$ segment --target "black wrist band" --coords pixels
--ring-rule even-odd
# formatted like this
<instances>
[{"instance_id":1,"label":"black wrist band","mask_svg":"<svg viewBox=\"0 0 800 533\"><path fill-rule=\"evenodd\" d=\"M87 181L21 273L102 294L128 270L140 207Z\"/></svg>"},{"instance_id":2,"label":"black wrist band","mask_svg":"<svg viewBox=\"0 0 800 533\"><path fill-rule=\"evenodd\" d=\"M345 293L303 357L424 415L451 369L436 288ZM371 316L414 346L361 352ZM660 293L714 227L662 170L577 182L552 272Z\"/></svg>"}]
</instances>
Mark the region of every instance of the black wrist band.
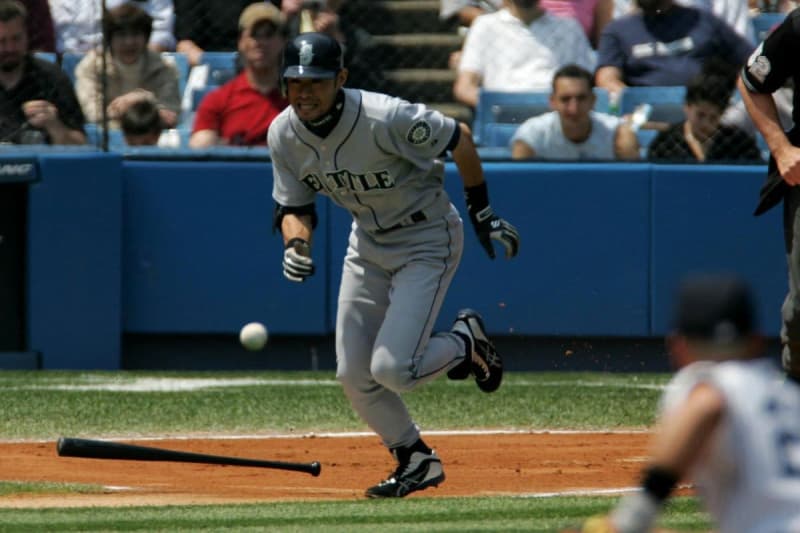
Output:
<instances>
[{"instance_id":1,"label":"black wrist band","mask_svg":"<svg viewBox=\"0 0 800 533\"><path fill-rule=\"evenodd\" d=\"M645 471L642 482L643 489L660 503L667 499L674 488L677 484L678 478L675 474L661 467L653 466Z\"/></svg>"},{"instance_id":2,"label":"black wrist band","mask_svg":"<svg viewBox=\"0 0 800 533\"><path fill-rule=\"evenodd\" d=\"M309 242L302 238L298 237L294 237L288 241L287 242L285 246L287 249L291 247L294 247L295 244L299 244L304 247L310 247Z\"/></svg>"},{"instance_id":3,"label":"black wrist band","mask_svg":"<svg viewBox=\"0 0 800 533\"><path fill-rule=\"evenodd\" d=\"M489 206L488 189L486 182L480 184L475 186L465 188L465 195L467 208L470 213L475 213L480 211Z\"/></svg>"}]
</instances>

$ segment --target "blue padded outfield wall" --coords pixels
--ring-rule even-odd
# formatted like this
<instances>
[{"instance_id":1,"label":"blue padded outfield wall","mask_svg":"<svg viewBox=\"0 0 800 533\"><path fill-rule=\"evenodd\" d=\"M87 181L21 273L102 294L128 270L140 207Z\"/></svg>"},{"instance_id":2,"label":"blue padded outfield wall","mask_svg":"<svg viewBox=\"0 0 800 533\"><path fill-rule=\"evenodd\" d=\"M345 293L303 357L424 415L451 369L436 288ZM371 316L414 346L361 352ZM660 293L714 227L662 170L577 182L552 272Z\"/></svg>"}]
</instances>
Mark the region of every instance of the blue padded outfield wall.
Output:
<instances>
[{"instance_id":1,"label":"blue padded outfield wall","mask_svg":"<svg viewBox=\"0 0 800 533\"><path fill-rule=\"evenodd\" d=\"M321 335L333 333L337 292L350 214L319 199L320 222L313 249L318 274L304 284L289 283L281 274L282 246L278 235L272 233L271 168L266 161L124 160L112 154L37 155L40 180L29 187L27 349L40 354L43 368L120 368L122 334L235 334L246 321L265 322L273 335ZM486 162L484 166L495 211L519 227L523 240L518 260L488 259L467 222L464 258L447 298L438 326L448 329L458 308L469 306L481 310L493 335L632 337L659 337L668 331L673 289L681 276L690 271L725 270L742 274L756 287L763 330L772 337L779 332L779 309L787 282L779 208L758 219L751 215L766 167L760 166L659 166L648 164L565 164ZM449 162L446 187L457 207L464 213L462 187L454 166Z\"/></svg>"},{"instance_id":2,"label":"blue padded outfield wall","mask_svg":"<svg viewBox=\"0 0 800 533\"><path fill-rule=\"evenodd\" d=\"M122 267L122 224L123 212L121 178L122 158L113 154L57 154L37 156L40 180L29 186L27 262L27 339L28 349L39 354L42 368L93 369L116 369L121 365Z\"/></svg>"}]
</instances>

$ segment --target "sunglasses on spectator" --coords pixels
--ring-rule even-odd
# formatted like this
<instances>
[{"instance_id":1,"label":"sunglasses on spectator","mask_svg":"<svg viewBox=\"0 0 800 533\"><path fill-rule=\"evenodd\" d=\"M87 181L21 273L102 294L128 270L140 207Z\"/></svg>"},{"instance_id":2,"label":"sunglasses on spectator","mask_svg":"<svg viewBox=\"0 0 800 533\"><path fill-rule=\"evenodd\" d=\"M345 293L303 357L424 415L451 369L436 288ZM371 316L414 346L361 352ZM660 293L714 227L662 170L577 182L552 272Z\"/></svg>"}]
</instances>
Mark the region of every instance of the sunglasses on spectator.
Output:
<instances>
[{"instance_id":1,"label":"sunglasses on spectator","mask_svg":"<svg viewBox=\"0 0 800 533\"><path fill-rule=\"evenodd\" d=\"M279 29L270 23L263 23L255 26L250 32L250 37L256 39L268 39L273 37L279 33Z\"/></svg>"}]
</instances>

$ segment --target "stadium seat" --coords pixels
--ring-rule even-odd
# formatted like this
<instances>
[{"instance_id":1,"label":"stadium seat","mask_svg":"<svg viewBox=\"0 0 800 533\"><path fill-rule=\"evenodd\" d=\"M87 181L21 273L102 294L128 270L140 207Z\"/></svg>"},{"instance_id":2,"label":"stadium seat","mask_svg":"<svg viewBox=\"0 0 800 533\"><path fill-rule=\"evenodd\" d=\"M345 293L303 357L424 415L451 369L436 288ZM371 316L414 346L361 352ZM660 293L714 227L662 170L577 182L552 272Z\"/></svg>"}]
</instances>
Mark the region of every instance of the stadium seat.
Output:
<instances>
[{"instance_id":1,"label":"stadium seat","mask_svg":"<svg viewBox=\"0 0 800 533\"><path fill-rule=\"evenodd\" d=\"M209 70L206 85L221 85L235 77L238 71L237 58L237 52L209 52L207 51L202 54L199 65L208 65Z\"/></svg>"},{"instance_id":2,"label":"stadium seat","mask_svg":"<svg viewBox=\"0 0 800 533\"><path fill-rule=\"evenodd\" d=\"M179 135L180 143L180 148L189 148L189 140L192 132L191 128L181 127L176 128Z\"/></svg>"},{"instance_id":3,"label":"stadium seat","mask_svg":"<svg viewBox=\"0 0 800 533\"><path fill-rule=\"evenodd\" d=\"M494 123L519 125L530 117L551 111L549 100L551 91L549 89L540 91L510 92L480 90L479 99L473 123L473 135L477 144L489 146L487 126ZM596 97L595 110L608 113L609 101L608 91L596 87L595 92ZM504 130L501 128L494 130L498 132ZM495 141L503 139L499 136Z\"/></svg>"},{"instance_id":4,"label":"stadium seat","mask_svg":"<svg viewBox=\"0 0 800 533\"><path fill-rule=\"evenodd\" d=\"M196 113L190 110L191 111L182 111L180 115L178 123L176 127L180 130L186 130L191 131L193 126Z\"/></svg>"},{"instance_id":5,"label":"stadium seat","mask_svg":"<svg viewBox=\"0 0 800 533\"><path fill-rule=\"evenodd\" d=\"M768 12L766 13L761 13L753 17L752 20L757 42L763 41L773 28L781 23L786 18L786 13L776 13Z\"/></svg>"},{"instance_id":6,"label":"stadium seat","mask_svg":"<svg viewBox=\"0 0 800 533\"><path fill-rule=\"evenodd\" d=\"M38 51L33 54L36 58L52 63L57 63L57 57L55 53L51 52L46 52Z\"/></svg>"},{"instance_id":7,"label":"stadium seat","mask_svg":"<svg viewBox=\"0 0 800 533\"><path fill-rule=\"evenodd\" d=\"M114 151L120 151L124 150L127 146L124 136L123 132L118 129L108 129L109 145L109 150Z\"/></svg>"},{"instance_id":8,"label":"stadium seat","mask_svg":"<svg viewBox=\"0 0 800 533\"><path fill-rule=\"evenodd\" d=\"M638 141L640 149L640 157L646 160L650 144L660 132L659 130L651 129L640 129L636 131L637 142Z\"/></svg>"},{"instance_id":9,"label":"stadium seat","mask_svg":"<svg viewBox=\"0 0 800 533\"><path fill-rule=\"evenodd\" d=\"M192 93L192 104L191 111L196 111L205 96L211 92L219 88L219 86L213 85L195 89Z\"/></svg>"},{"instance_id":10,"label":"stadium seat","mask_svg":"<svg viewBox=\"0 0 800 533\"><path fill-rule=\"evenodd\" d=\"M161 57L166 61L174 65L178 72L179 90L179 94L183 95L189 75L190 68L187 56L185 54L178 52L162 52Z\"/></svg>"},{"instance_id":11,"label":"stadium seat","mask_svg":"<svg viewBox=\"0 0 800 533\"><path fill-rule=\"evenodd\" d=\"M67 52L62 55L61 64L61 68L68 76L74 85L76 79L75 74L75 69L78 64L83 58L85 54L83 53L75 53Z\"/></svg>"},{"instance_id":12,"label":"stadium seat","mask_svg":"<svg viewBox=\"0 0 800 533\"><path fill-rule=\"evenodd\" d=\"M655 122L677 123L685 119L684 107L686 90L684 86L653 86L649 87L639 86L627 87L622 91L619 102L619 115L631 114L639 104L649 104L653 107L649 120Z\"/></svg>"},{"instance_id":13,"label":"stadium seat","mask_svg":"<svg viewBox=\"0 0 800 533\"><path fill-rule=\"evenodd\" d=\"M477 151L482 161L506 161L511 159L511 152L510 148L504 147L490 147L478 147Z\"/></svg>"},{"instance_id":14,"label":"stadium seat","mask_svg":"<svg viewBox=\"0 0 800 533\"><path fill-rule=\"evenodd\" d=\"M520 124L508 123L489 123L484 130L485 132L485 138L483 146L490 147L506 147L510 148L510 141Z\"/></svg>"},{"instance_id":15,"label":"stadium seat","mask_svg":"<svg viewBox=\"0 0 800 533\"><path fill-rule=\"evenodd\" d=\"M100 146L102 139L101 140L100 130L97 124L88 122L84 126L84 130L86 134L87 138L87 144L93 146Z\"/></svg>"},{"instance_id":16,"label":"stadium seat","mask_svg":"<svg viewBox=\"0 0 800 533\"><path fill-rule=\"evenodd\" d=\"M103 137L103 128L95 123L85 123L84 130L87 136L87 144L98 147L102 147ZM118 129L109 129L108 132L109 146L109 150L119 150L125 147L126 145L122 131Z\"/></svg>"}]
</instances>

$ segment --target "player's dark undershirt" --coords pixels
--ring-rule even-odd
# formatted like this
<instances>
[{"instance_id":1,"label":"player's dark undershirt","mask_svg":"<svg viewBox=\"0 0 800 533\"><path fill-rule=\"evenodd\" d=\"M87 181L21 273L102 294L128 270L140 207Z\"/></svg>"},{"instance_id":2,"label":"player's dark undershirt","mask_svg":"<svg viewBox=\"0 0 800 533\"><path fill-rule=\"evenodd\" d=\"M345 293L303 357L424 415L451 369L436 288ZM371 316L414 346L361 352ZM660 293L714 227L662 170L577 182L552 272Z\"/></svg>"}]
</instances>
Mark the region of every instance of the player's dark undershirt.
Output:
<instances>
[{"instance_id":1,"label":"player's dark undershirt","mask_svg":"<svg viewBox=\"0 0 800 533\"><path fill-rule=\"evenodd\" d=\"M341 88L337 93L331 110L318 119L313 121L303 121L303 124L314 134L321 138L325 138L333 129L338 123L342 115L344 104L344 92Z\"/></svg>"}]
</instances>

